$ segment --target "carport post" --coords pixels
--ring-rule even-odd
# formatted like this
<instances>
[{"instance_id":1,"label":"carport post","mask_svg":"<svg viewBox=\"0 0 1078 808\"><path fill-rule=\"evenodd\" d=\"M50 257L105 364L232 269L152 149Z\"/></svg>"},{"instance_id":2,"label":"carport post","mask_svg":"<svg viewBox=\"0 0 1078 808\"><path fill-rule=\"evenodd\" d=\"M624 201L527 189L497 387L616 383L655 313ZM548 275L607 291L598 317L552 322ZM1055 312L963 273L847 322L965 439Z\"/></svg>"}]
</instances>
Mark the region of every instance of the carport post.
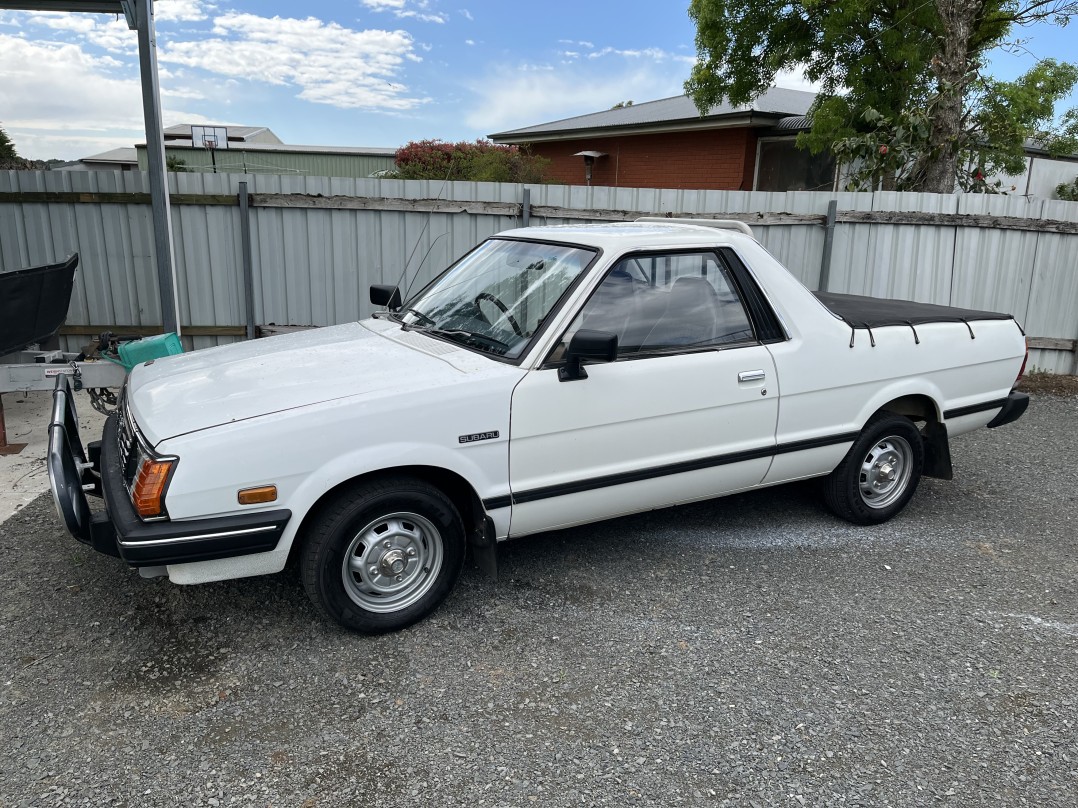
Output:
<instances>
[{"instance_id":1,"label":"carport post","mask_svg":"<svg viewBox=\"0 0 1078 808\"><path fill-rule=\"evenodd\" d=\"M163 127L160 106L156 54L156 43L153 20L153 0L0 0L0 9L123 14L129 26L137 31L144 116L158 281L164 331L180 333L179 314L175 291L177 286L172 245L172 233L165 158Z\"/></svg>"},{"instance_id":2,"label":"carport post","mask_svg":"<svg viewBox=\"0 0 1078 808\"><path fill-rule=\"evenodd\" d=\"M179 334L181 330L176 294L177 285L173 251L173 243L160 103L153 18L153 0L135 0L142 94L147 143L148 172L153 218L154 238L163 330Z\"/></svg>"}]
</instances>

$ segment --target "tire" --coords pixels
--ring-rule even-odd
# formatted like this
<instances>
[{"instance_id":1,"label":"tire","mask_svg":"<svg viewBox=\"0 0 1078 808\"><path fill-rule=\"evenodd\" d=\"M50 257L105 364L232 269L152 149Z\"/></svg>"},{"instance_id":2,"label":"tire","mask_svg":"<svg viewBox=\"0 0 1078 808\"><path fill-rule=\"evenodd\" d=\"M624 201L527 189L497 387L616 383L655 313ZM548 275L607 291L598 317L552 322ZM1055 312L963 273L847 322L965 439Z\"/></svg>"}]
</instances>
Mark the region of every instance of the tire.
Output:
<instances>
[{"instance_id":1,"label":"tire","mask_svg":"<svg viewBox=\"0 0 1078 808\"><path fill-rule=\"evenodd\" d=\"M441 491L420 480L401 477L363 483L341 493L319 512L308 530L301 554L301 577L308 596L327 617L349 629L369 635L400 630L424 618L445 600L460 576L465 554L465 537L462 519L453 504Z\"/></svg>"},{"instance_id":2,"label":"tire","mask_svg":"<svg viewBox=\"0 0 1078 808\"><path fill-rule=\"evenodd\" d=\"M925 451L922 436L910 418L889 413L879 413L868 421L857 440L839 465L824 481L824 497L827 505L837 516L855 524L878 524L889 520L903 509L916 491L922 472Z\"/></svg>"}]
</instances>

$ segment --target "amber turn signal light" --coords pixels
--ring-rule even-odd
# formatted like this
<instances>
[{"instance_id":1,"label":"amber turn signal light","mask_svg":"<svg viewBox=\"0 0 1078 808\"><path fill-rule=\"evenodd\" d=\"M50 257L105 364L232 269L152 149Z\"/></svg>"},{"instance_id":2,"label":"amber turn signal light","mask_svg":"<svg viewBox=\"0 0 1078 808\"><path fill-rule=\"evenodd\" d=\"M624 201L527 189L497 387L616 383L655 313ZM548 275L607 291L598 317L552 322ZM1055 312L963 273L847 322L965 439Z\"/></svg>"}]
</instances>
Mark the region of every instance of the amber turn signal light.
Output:
<instances>
[{"instance_id":1,"label":"amber turn signal light","mask_svg":"<svg viewBox=\"0 0 1078 808\"><path fill-rule=\"evenodd\" d=\"M160 516L164 513L163 499L169 476L174 461L170 460L162 461L147 459L142 462L132 489L132 502L138 515L145 518Z\"/></svg>"},{"instance_id":2,"label":"amber turn signal light","mask_svg":"<svg viewBox=\"0 0 1078 808\"><path fill-rule=\"evenodd\" d=\"M268 485L240 490L237 496L239 504L246 505L264 503L276 501L277 497L277 489L275 485Z\"/></svg>"}]
</instances>

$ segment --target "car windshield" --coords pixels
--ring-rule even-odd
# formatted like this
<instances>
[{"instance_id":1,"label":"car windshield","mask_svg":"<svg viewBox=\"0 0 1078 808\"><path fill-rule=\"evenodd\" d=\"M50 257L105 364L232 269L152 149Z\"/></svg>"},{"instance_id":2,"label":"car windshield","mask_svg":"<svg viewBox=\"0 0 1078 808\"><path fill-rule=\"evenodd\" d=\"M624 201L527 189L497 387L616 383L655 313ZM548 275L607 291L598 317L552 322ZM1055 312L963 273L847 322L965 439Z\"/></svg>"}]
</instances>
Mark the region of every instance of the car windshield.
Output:
<instances>
[{"instance_id":1,"label":"car windshield","mask_svg":"<svg viewBox=\"0 0 1078 808\"><path fill-rule=\"evenodd\" d=\"M595 257L595 251L566 245L491 238L463 258L419 294L405 303L396 317L406 326L446 338L476 350L512 359L518 358L566 290Z\"/></svg>"}]
</instances>

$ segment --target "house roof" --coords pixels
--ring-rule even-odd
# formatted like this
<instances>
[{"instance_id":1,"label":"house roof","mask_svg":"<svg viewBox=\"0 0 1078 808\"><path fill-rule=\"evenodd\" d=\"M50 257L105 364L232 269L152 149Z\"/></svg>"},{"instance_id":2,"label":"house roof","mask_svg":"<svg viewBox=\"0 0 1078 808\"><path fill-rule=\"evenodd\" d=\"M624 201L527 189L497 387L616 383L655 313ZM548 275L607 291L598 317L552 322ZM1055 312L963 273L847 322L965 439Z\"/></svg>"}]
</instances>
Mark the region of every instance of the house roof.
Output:
<instances>
[{"instance_id":1,"label":"house roof","mask_svg":"<svg viewBox=\"0 0 1078 808\"><path fill-rule=\"evenodd\" d=\"M133 147L120 147L101 153L81 158L73 162L94 163L122 163L137 164L137 150Z\"/></svg>"},{"instance_id":2,"label":"house roof","mask_svg":"<svg viewBox=\"0 0 1078 808\"><path fill-rule=\"evenodd\" d=\"M697 128L710 128L737 123L766 126L772 125L776 119L805 115L816 97L816 93L782 88L770 88L748 104L735 106L725 101L702 115L688 96L684 95L607 110L493 134L489 137L496 142L516 143L563 139L571 137L591 137L609 133L638 133Z\"/></svg>"},{"instance_id":3,"label":"house roof","mask_svg":"<svg viewBox=\"0 0 1078 808\"><path fill-rule=\"evenodd\" d=\"M389 147L339 146L308 145L275 143L243 143L229 147L231 150L251 152L259 151L266 152L288 152L314 154L327 154L395 157L397 149ZM175 149L196 148L202 151L202 147L195 147L190 139L166 141L166 149ZM139 144L138 149L145 149L145 144Z\"/></svg>"},{"instance_id":4,"label":"house roof","mask_svg":"<svg viewBox=\"0 0 1078 808\"><path fill-rule=\"evenodd\" d=\"M247 141L256 136L268 133L269 137L279 143L279 139L268 127L256 126L220 126L228 130L228 141ZM163 131L166 140L181 139L191 140L192 136L192 124L179 124L167 127Z\"/></svg>"}]
</instances>

